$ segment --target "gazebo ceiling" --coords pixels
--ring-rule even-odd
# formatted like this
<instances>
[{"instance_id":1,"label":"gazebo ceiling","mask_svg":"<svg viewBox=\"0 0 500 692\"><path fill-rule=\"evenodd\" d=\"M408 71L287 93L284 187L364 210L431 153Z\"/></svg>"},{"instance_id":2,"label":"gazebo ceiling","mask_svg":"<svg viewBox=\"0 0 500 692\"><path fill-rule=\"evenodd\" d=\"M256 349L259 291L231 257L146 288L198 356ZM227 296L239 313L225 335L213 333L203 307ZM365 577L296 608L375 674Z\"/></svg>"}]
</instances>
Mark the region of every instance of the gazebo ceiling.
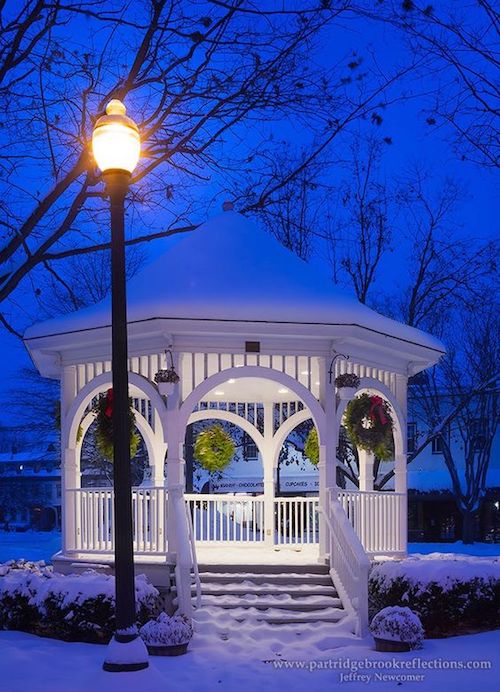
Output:
<instances>
[{"instance_id":1,"label":"gazebo ceiling","mask_svg":"<svg viewBox=\"0 0 500 692\"><path fill-rule=\"evenodd\" d=\"M273 402L278 403L282 402L299 401L301 398L290 389L279 384L278 382L269 380L262 378L244 377L242 378L232 378L214 388L203 397L202 402L216 402L261 403Z\"/></svg>"}]
</instances>

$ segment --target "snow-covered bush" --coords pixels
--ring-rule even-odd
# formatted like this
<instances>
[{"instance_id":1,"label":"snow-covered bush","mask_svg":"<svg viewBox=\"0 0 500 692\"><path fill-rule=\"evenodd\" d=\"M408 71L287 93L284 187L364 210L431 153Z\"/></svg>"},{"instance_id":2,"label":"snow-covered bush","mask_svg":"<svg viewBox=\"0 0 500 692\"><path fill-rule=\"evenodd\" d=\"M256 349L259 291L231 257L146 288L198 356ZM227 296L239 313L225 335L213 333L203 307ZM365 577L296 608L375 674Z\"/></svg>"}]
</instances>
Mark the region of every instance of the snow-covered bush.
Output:
<instances>
[{"instance_id":1,"label":"snow-covered bush","mask_svg":"<svg viewBox=\"0 0 500 692\"><path fill-rule=\"evenodd\" d=\"M386 607L376 614L371 623L370 630L374 637L385 640L405 643L409 645L410 649L417 649L422 647L422 643L424 636L424 631L419 618L409 607L403 607L394 606L390 607Z\"/></svg>"},{"instance_id":2,"label":"snow-covered bush","mask_svg":"<svg viewBox=\"0 0 500 692\"><path fill-rule=\"evenodd\" d=\"M0 566L0 629L18 629L72 641L107 642L115 629L115 590L114 577L89 570L81 574L62 575L53 572L51 568L39 563L23 565L9 563ZM139 625L146 622L158 611L159 593L147 580L144 575L139 575L135 581L137 616Z\"/></svg>"},{"instance_id":3,"label":"snow-covered bush","mask_svg":"<svg viewBox=\"0 0 500 692\"><path fill-rule=\"evenodd\" d=\"M154 646L172 646L186 644L190 641L193 635L193 628L191 620L186 615L180 615L168 616L165 612L161 612L156 619L149 620L140 630L140 634L147 645Z\"/></svg>"},{"instance_id":4,"label":"snow-covered bush","mask_svg":"<svg viewBox=\"0 0 500 692\"><path fill-rule=\"evenodd\" d=\"M52 578L53 574L52 569L43 562L30 562L23 560L12 560L6 563L0 564L0 629L12 629L28 631L32 631L39 619L39 611L32 599L42 586L44 582Z\"/></svg>"},{"instance_id":5,"label":"snow-covered bush","mask_svg":"<svg viewBox=\"0 0 500 692\"><path fill-rule=\"evenodd\" d=\"M428 637L441 637L476 631L491 630L500 627L500 558L478 558L466 556L452 556L437 553L429 555L415 556L402 560L379 562L372 569L369 581L369 600L371 616L388 606L407 606L418 614Z\"/></svg>"}]
</instances>

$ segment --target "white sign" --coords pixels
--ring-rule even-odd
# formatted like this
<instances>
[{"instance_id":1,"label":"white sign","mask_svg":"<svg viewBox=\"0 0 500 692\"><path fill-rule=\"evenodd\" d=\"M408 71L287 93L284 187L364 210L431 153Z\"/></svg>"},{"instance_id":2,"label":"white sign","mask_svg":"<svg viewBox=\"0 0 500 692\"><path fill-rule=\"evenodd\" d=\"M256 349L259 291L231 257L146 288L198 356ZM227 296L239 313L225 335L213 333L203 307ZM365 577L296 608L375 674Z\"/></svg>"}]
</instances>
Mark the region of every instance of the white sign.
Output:
<instances>
[{"instance_id":1,"label":"white sign","mask_svg":"<svg viewBox=\"0 0 500 692\"><path fill-rule=\"evenodd\" d=\"M304 475L300 476L280 476L280 492L304 491L319 491L319 478L317 474L313 476Z\"/></svg>"},{"instance_id":2,"label":"white sign","mask_svg":"<svg viewBox=\"0 0 500 692\"><path fill-rule=\"evenodd\" d=\"M263 493L264 489L263 481L259 479L254 479L235 478L229 479L214 480L210 481L210 488L209 492L221 493L230 492L242 492Z\"/></svg>"}]
</instances>

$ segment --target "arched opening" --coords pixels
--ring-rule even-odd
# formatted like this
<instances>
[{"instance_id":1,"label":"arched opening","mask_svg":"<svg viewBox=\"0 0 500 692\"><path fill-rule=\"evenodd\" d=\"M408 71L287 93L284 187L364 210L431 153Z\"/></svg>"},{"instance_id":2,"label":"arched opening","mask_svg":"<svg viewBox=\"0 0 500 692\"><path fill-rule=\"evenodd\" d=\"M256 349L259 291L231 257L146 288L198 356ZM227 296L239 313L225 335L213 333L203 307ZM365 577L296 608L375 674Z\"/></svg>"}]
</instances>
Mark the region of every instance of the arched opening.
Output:
<instances>
[{"instance_id":1,"label":"arched opening","mask_svg":"<svg viewBox=\"0 0 500 692\"><path fill-rule=\"evenodd\" d=\"M236 473L229 477L225 474L226 483L209 482L208 486L194 477L193 490L206 490L202 501L197 495L188 495L197 541L231 541L258 542L268 545L295 545L317 542L317 490L311 499L304 493L282 498L276 496L276 481L278 460L286 438L294 433L294 429L309 420L309 427L315 427L320 438L324 435L324 410L308 389L291 377L276 370L254 366L243 366L215 374L201 383L186 399L181 408L179 431L185 422L188 435L185 450L195 441L192 425L219 422L229 429L233 425L241 430L241 446L254 450L252 455L243 453L238 462L232 462L234 471L237 465L247 473ZM186 474L188 489L192 462L187 451ZM253 463L245 456L255 458Z\"/></svg>"},{"instance_id":2,"label":"arched opening","mask_svg":"<svg viewBox=\"0 0 500 692\"><path fill-rule=\"evenodd\" d=\"M198 411L195 415L191 417L186 432L185 451L186 473L186 491L198 493L247 493L255 495L262 494L264 487L264 475L262 453L261 449L262 440L257 438L257 431L252 424L246 425L247 421L237 414L227 415L227 412L207 409ZM202 463L196 456L195 451L196 441L199 435L214 426L220 426L230 437L234 445L234 455L227 465L223 469L212 471L204 467Z\"/></svg>"},{"instance_id":3,"label":"arched opening","mask_svg":"<svg viewBox=\"0 0 500 692\"><path fill-rule=\"evenodd\" d=\"M97 488L111 487L113 483L113 462L100 452L97 442L97 423L94 417L79 441L79 461L81 481L79 485L83 488ZM131 459L131 466L132 486L137 487L143 482L145 471L149 466L149 457L146 442L137 424L134 429L134 433L139 439L136 452Z\"/></svg>"},{"instance_id":4,"label":"arched opening","mask_svg":"<svg viewBox=\"0 0 500 692\"><path fill-rule=\"evenodd\" d=\"M369 378L363 378L354 396L365 394L380 396L388 404L393 423L392 435L393 443L393 454L391 459L382 460L359 449L350 441L343 423L345 413L349 402L347 400L340 402L337 413L339 424L339 436L337 450L338 458L341 463L337 466L337 483L339 487L347 490L360 488L367 479L363 476L366 471L363 466L368 460L370 464L368 484L369 489L379 490L382 478L397 465L401 466L406 448L406 427L405 418L397 401L390 389L377 380Z\"/></svg>"}]
</instances>

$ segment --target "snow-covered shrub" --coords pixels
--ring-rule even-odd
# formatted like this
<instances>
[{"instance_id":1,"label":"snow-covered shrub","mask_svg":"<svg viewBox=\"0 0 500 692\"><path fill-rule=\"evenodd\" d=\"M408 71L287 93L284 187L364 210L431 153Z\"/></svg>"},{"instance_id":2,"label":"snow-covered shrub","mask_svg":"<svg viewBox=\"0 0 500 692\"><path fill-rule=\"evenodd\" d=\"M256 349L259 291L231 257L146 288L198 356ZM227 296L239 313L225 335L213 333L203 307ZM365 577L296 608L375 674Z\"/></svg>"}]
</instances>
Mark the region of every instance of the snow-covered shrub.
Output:
<instances>
[{"instance_id":1,"label":"snow-covered shrub","mask_svg":"<svg viewBox=\"0 0 500 692\"><path fill-rule=\"evenodd\" d=\"M13 629L27 631L32 631L39 619L39 611L33 599L37 592L42 586L44 582L51 579L53 575L52 569L43 562L30 562L23 560L12 560L0 565L0 629Z\"/></svg>"},{"instance_id":2,"label":"snow-covered shrub","mask_svg":"<svg viewBox=\"0 0 500 692\"><path fill-rule=\"evenodd\" d=\"M428 637L441 637L470 632L500 628L500 558L480 558L432 554L427 556L413 556L404 560L379 562L372 569L369 581L369 603L371 616L387 606L407 606L418 614Z\"/></svg>"},{"instance_id":3,"label":"snow-covered shrub","mask_svg":"<svg viewBox=\"0 0 500 692\"><path fill-rule=\"evenodd\" d=\"M417 649L422 647L422 643L424 636L424 631L419 618L410 608L406 607L393 606L384 608L374 616L370 626L370 630L373 636L385 640L407 643L411 649Z\"/></svg>"},{"instance_id":4,"label":"snow-covered shrub","mask_svg":"<svg viewBox=\"0 0 500 692\"><path fill-rule=\"evenodd\" d=\"M115 629L115 588L114 577L89 570L81 574L62 575L53 572L51 568L14 567L7 565L0 566L0 627L4 629L19 629L72 641L107 642ZM139 625L146 622L158 611L159 593L147 580L143 574L135 579L137 617Z\"/></svg>"},{"instance_id":5,"label":"snow-covered shrub","mask_svg":"<svg viewBox=\"0 0 500 692\"><path fill-rule=\"evenodd\" d=\"M149 620L140 630L140 634L147 645L154 646L170 646L186 644L190 641L193 635L193 628L191 620L186 615L180 615L168 616L165 612L161 612L156 619Z\"/></svg>"}]
</instances>

